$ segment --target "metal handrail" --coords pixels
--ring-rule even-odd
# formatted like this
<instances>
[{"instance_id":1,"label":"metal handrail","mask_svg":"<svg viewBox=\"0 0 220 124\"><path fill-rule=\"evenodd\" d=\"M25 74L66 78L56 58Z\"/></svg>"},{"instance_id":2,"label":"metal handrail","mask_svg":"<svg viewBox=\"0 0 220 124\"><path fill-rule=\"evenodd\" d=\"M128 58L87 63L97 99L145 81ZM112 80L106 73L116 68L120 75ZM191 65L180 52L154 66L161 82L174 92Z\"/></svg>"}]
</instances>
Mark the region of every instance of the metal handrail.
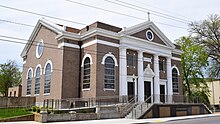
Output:
<instances>
[{"instance_id":1,"label":"metal handrail","mask_svg":"<svg viewBox=\"0 0 220 124\"><path fill-rule=\"evenodd\" d=\"M122 108L121 109L120 114L121 112L121 117L125 117L129 112L131 112L136 105L137 103L136 104L137 98L137 96L134 96L134 97L130 99L126 105Z\"/></svg>"}]
</instances>

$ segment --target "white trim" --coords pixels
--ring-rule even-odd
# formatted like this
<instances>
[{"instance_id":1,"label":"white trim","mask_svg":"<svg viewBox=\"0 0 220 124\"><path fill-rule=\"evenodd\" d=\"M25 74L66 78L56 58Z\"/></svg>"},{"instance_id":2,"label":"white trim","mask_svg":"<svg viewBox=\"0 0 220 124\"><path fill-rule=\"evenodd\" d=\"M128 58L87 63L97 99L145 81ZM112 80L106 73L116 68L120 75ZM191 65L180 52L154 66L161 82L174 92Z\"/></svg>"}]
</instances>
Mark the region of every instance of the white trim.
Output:
<instances>
[{"instance_id":1,"label":"white trim","mask_svg":"<svg viewBox=\"0 0 220 124\"><path fill-rule=\"evenodd\" d=\"M144 57L143 60L144 62L148 62L152 63L152 58Z\"/></svg>"},{"instance_id":2,"label":"white trim","mask_svg":"<svg viewBox=\"0 0 220 124\"><path fill-rule=\"evenodd\" d=\"M82 89L82 91L90 91L90 88L84 88L86 89Z\"/></svg>"},{"instance_id":3,"label":"white trim","mask_svg":"<svg viewBox=\"0 0 220 124\"><path fill-rule=\"evenodd\" d=\"M30 68L27 70L26 79L28 79L28 73L31 69L32 76L31 74L32 77L30 78L33 78L33 70L34 69Z\"/></svg>"},{"instance_id":4,"label":"white trim","mask_svg":"<svg viewBox=\"0 0 220 124\"><path fill-rule=\"evenodd\" d=\"M79 45L68 43L63 42L59 44L58 43L58 48L65 47L77 48L78 50L80 48Z\"/></svg>"},{"instance_id":5,"label":"white trim","mask_svg":"<svg viewBox=\"0 0 220 124\"><path fill-rule=\"evenodd\" d=\"M114 47L119 47L119 44L113 43L107 41L96 39L94 40L89 42L82 45L81 48L84 48L90 46L94 44L101 44Z\"/></svg>"},{"instance_id":6,"label":"white trim","mask_svg":"<svg viewBox=\"0 0 220 124\"><path fill-rule=\"evenodd\" d=\"M45 93L42 95L47 96L51 95L49 94L51 93Z\"/></svg>"},{"instance_id":7,"label":"white trim","mask_svg":"<svg viewBox=\"0 0 220 124\"><path fill-rule=\"evenodd\" d=\"M121 31L120 34L123 35L123 34L126 35L131 35L138 32L146 29L149 28L167 45L167 47L171 47L173 50L175 47L175 46L162 32L153 22L145 21L145 22L132 26L128 28L127 27L125 31Z\"/></svg>"},{"instance_id":8,"label":"white trim","mask_svg":"<svg viewBox=\"0 0 220 124\"><path fill-rule=\"evenodd\" d=\"M36 56L38 59L42 56L44 49L44 43L42 39L39 39L41 40L37 43L36 50ZM43 49L41 54L38 53L39 45L41 42L42 44Z\"/></svg>"},{"instance_id":9,"label":"white trim","mask_svg":"<svg viewBox=\"0 0 220 124\"><path fill-rule=\"evenodd\" d=\"M117 60L115 56L110 52L108 53L103 56L101 64L105 65L103 64L105 64L105 59L108 57L112 57L115 63L115 66L118 66Z\"/></svg>"},{"instance_id":10,"label":"white trim","mask_svg":"<svg viewBox=\"0 0 220 124\"><path fill-rule=\"evenodd\" d=\"M34 77L36 77L36 72L38 67L40 67L40 75L42 75L42 66L39 64L38 64L35 69Z\"/></svg>"},{"instance_id":11,"label":"white trim","mask_svg":"<svg viewBox=\"0 0 220 124\"><path fill-rule=\"evenodd\" d=\"M174 49L172 52L172 53L180 55L184 53L183 51L178 49Z\"/></svg>"},{"instance_id":12,"label":"white trim","mask_svg":"<svg viewBox=\"0 0 220 124\"><path fill-rule=\"evenodd\" d=\"M84 58L83 56L81 67L84 67L84 62L87 57L89 57L90 61L90 65L92 65L93 64L92 57L90 54L86 54L85 56L84 54Z\"/></svg>"},{"instance_id":13,"label":"white trim","mask_svg":"<svg viewBox=\"0 0 220 124\"><path fill-rule=\"evenodd\" d=\"M175 65L174 66L173 65L171 69L173 70L175 68L177 71L179 77L180 73L178 67Z\"/></svg>"},{"instance_id":14,"label":"white trim","mask_svg":"<svg viewBox=\"0 0 220 124\"><path fill-rule=\"evenodd\" d=\"M28 96L28 97L32 95L30 94L28 95L24 95L27 96Z\"/></svg>"},{"instance_id":15,"label":"white trim","mask_svg":"<svg viewBox=\"0 0 220 124\"><path fill-rule=\"evenodd\" d=\"M116 89L114 89L104 88L104 91L114 91L115 93Z\"/></svg>"},{"instance_id":16,"label":"white trim","mask_svg":"<svg viewBox=\"0 0 220 124\"><path fill-rule=\"evenodd\" d=\"M47 60L47 61L44 66L44 69L43 74L45 74L46 70L47 63L48 64L52 65L51 66L51 72L53 72L53 65L51 60Z\"/></svg>"},{"instance_id":17,"label":"white trim","mask_svg":"<svg viewBox=\"0 0 220 124\"><path fill-rule=\"evenodd\" d=\"M24 63L22 64L26 64L26 60L22 62Z\"/></svg>"},{"instance_id":18,"label":"white trim","mask_svg":"<svg viewBox=\"0 0 220 124\"><path fill-rule=\"evenodd\" d=\"M148 41L153 41L154 37L154 33L150 30L147 30L146 33L146 37ZM152 37L153 38L149 39L147 34L149 31L152 35Z\"/></svg>"},{"instance_id":19,"label":"white trim","mask_svg":"<svg viewBox=\"0 0 220 124\"><path fill-rule=\"evenodd\" d=\"M175 57L170 58L173 60L180 61L181 61L181 58Z\"/></svg>"}]
</instances>

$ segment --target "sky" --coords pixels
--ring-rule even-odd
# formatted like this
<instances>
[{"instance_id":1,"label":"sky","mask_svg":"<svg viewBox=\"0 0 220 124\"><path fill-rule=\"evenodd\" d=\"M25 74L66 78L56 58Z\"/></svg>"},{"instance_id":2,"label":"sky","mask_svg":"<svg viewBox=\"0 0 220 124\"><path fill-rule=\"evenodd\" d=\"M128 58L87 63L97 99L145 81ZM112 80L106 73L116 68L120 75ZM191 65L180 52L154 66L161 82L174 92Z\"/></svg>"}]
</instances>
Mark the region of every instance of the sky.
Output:
<instances>
[{"instance_id":1,"label":"sky","mask_svg":"<svg viewBox=\"0 0 220 124\"><path fill-rule=\"evenodd\" d=\"M123 28L124 27L129 27L143 22L148 20L148 16L147 12L150 12L150 20L154 22L159 28L168 38L169 40L173 42L180 37L189 35L188 29L189 29L188 24L195 21L200 21L206 19L211 14L216 14L220 15L220 0L165 0L99 0L32 0L1 0L0 3L0 64L7 62L9 60L14 60L17 62L18 66L22 66L22 59L20 55L24 47L24 45L27 41L23 40L15 40L14 38L24 39L28 40L38 20L44 18L53 22L61 24L80 29L97 21L100 21L105 23ZM56 17L62 19L69 20L69 22L51 18L47 16ZM24 44L12 42L10 41L16 41L21 42ZM28 11L36 14L26 13ZM5 37L13 37L13 39ZM23 12L17 10L24 10ZM77 23L82 23L82 25ZM8 9L13 8L15 9Z\"/></svg>"}]
</instances>

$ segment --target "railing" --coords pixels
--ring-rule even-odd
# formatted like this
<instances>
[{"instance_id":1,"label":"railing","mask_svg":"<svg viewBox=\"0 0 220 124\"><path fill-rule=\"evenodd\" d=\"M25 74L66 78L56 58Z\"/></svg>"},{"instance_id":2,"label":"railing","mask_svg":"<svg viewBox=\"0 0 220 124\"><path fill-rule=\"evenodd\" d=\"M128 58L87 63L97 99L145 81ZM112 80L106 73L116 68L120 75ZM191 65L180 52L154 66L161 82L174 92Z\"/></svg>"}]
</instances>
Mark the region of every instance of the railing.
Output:
<instances>
[{"instance_id":1,"label":"railing","mask_svg":"<svg viewBox=\"0 0 220 124\"><path fill-rule=\"evenodd\" d=\"M138 118L144 114L150 107L152 104L152 100L153 96L154 95L150 96L149 97L145 99L145 101L140 103L134 108L133 109L130 114L130 115L132 119L137 118Z\"/></svg>"},{"instance_id":2,"label":"railing","mask_svg":"<svg viewBox=\"0 0 220 124\"><path fill-rule=\"evenodd\" d=\"M191 97L182 95L153 95L151 96L147 98L146 98L144 102L139 102L137 106L135 106L132 110L126 117L128 118L132 118L132 119L136 118L140 118L152 105L156 103L157 104L175 104L186 103L193 104L198 103L202 103L202 102L199 98L198 96Z\"/></svg>"},{"instance_id":3,"label":"railing","mask_svg":"<svg viewBox=\"0 0 220 124\"><path fill-rule=\"evenodd\" d=\"M134 109L137 104L137 99L138 101L137 96L135 96L131 98L128 102L128 103L121 107L120 106L120 111L119 109L122 118L126 116L129 112L133 110L133 107Z\"/></svg>"},{"instance_id":4,"label":"railing","mask_svg":"<svg viewBox=\"0 0 220 124\"><path fill-rule=\"evenodd\" d=\"M139 100L138 102L137 96L105 96L93 98L78 98L58 99L50 99L44 100L43 104L43 108L49 109L53 111L54 110L61 110L59 109L66 110L78 109L87 108L94 108L98 106L116 106L118 109L119 114L120 112L120 117L126 117L130 116L130 118L137 118L144 114L152 105L156 103L159 104L163 104L188 103L202 103L198 96L194 97L190 97L181 95L155 95L155 94L147 98L142 102Z\"/></svg>"},{"instance_id":5,"label":"railing","mask_svg":"<svg viewBox=\"0 0 220 124\"><path fill-rule=\"evenodd\" d=\"M49 108L53 110L56 109L56 110L63 109L71 109L87 107L88 108L100 106L117 105L124 105L128 103L129 103L129 96L99 96L101 97L91 98L76 98L58 99L48 99L44 100L43 104L44 108Z\"/></svg>"}]
</instances>

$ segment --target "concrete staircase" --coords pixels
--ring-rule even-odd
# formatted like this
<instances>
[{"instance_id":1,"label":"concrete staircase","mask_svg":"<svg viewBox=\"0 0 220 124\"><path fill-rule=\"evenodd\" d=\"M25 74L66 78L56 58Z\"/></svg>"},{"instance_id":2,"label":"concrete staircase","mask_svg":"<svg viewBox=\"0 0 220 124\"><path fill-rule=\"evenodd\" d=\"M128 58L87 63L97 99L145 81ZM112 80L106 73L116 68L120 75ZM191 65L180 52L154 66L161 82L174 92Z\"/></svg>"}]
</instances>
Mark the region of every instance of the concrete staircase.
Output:
<instances>
[{"instance_id":1,"label":"concrete staircase","mask_svg":"<svg viewBox=\"0 0 220 124\"><path fill-rule=\"evenodd\" d=\"M130 113L126 116L125 117L125 118L136 119L140 118L142 115L146 113L146 111L154 104L150 103L149 103L144 102L140 103L130 111Z\"/></svg>"}]
</instances>

